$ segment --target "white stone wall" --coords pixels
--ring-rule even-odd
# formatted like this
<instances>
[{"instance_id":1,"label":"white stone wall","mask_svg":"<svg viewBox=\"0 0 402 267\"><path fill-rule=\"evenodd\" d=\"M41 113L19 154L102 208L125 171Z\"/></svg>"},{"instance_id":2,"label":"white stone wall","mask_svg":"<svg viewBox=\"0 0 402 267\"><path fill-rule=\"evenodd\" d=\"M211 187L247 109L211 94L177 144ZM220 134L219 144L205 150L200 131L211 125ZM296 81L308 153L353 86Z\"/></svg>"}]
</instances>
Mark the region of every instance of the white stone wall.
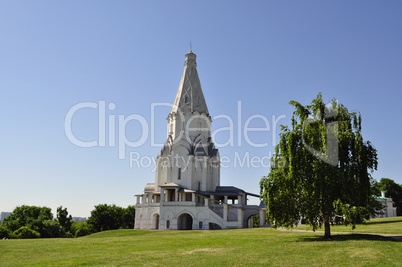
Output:
<instances>
[{"instance_id":1,"label":"white stone wall","mask_svg":"<svg viewBox=\"0 0 402 267\"><path fill-rule=\"evenodd\" d=\"M243 228L243 219L242 217L240 224L235 217L234 213L230 214L231 221L226 221L218 215L213 212L207 207L200 207L192 206L194 207L172 206L165 206L161 207L150 207L136 208L135 229L145 229L174 230L178 230L178 218L183 214L189 214L193 219L192 228L194 230L209 230L209 223L214 223L223 229L232 228ZM159 214L159 224L157 229L153 224L155 214ZM169 219L169 229L167 229L167 222ZM202 225L199 225L201 221Z\"/></svg>"},{"instance_id":2,"label":"white stone wall","mask_svg":"<svg viewBox=\"0 0 402 267\"><path fill-rule=\"evenodd\" d=\"M381 198L375 199L380 202L384 207L382 211L383 214L376 215L376 219L377 218L396 217L397 215L396 211L396 207L393 207L393 202L391 198L383 198L385 197Z\"/></svg>"},{"instance_id":3,"label":"white stone wall","mask_svg":"<svg viewBox=\"0 0 402 267\"><path fill-rule=\"evenodd\" d=\"M178 147L174 151L172 156L163 157L159 157L156 162L155 183L160 191L160 186L169 183L175 183L192 190L199 191L197 190L214 192L216 187L220 185L220 171L219 158L211 158L207 156L199 156L187 155L187 152L182 148ZM179 170L181 173L179 176Z\"/></svg>"},{"instance_id":4,"label":"white stone wall","mask_svg":"<svg viewBox=\"0 0 402 267\"><path fill-rule=\"evenodd\" d=\"M197 203L197 199L195 195L193 195L190 201L186 201L182 198L178 201L159 203L144 203L136 205L135 229L148 229L171 230L180 230L179 221L181 215L188 214L192 219L191 229L198 230L205 230L210 229L210 222L218 226L222 229L237 228L247 227L247 220L253 215L261 214L261 210L256 206L233 205L223 204L215 204L216 207L212 210L210 207L212 199L206 198L203 204Z\"/></svg>"}]
</instances>

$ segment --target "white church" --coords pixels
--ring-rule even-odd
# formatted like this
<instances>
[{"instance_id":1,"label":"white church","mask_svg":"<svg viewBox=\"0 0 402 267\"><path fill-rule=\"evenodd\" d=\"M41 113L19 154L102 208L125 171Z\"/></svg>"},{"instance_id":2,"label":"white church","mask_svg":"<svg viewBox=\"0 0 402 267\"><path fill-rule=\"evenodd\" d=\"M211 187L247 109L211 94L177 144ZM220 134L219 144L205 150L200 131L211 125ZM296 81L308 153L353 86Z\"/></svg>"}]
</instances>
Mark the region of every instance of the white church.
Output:
<instances>
[{"instance_id":1,"label":"white church","mask_svg":"<svg viewBox=\"0 0 402 267\"><path fill-rule=\"evenodd\" d=\"M136 195L135 229L185 230L198 229L208 230L215 229L243 228L250 227L252 222L250 218L254 215L260 215L260 226L265 225L265 207L255 205L248 205L248 197L255 197L259 199L259 195L246 192L233 186L220 186L220 160L219 151L215 148L211 135L211 119L202 90L196 67L196 55L191 51L185 55L184 70L172 109L167 118L168 123L167 130L167 139L156 160L155 183L148 183L142 194Z\"/></svg>"}]
</instances>

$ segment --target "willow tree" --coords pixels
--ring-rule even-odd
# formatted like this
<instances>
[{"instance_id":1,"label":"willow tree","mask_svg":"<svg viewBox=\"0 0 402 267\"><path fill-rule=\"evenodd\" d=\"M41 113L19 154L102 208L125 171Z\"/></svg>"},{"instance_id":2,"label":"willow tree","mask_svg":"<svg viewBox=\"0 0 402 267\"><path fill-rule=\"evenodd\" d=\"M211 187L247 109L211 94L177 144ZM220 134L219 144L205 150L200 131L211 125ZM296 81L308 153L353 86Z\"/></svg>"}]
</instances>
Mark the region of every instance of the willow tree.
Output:
<instances>
[{"instance_id":1,"label":"willow tree","mask_svg":"<svg viewBox=\"0 0 402 267\"><path fill-rule=\"evenodd\" d=\"M361 115L355 112L349 112L347 108L333 100L327 105L323 102L321 92L308 106L304 106L294 100L289 102L295 109L292 116L291 129L282 125L279 144L275 147L275 153L271 160L270 172L267 177L263 177L260 183L261 196L267 207L267 216L274 227L294 227L302 218L316 230L320 226L322 220L325 227L325 237L330 237L330 220L334 217L345 219L345 223L351 223L353 227L374 215L378 206L372 195L372 182L371 173L377 169L377 152L370 142L363 140L361 123L362 123Z\"/></svg>"}]
</instances>

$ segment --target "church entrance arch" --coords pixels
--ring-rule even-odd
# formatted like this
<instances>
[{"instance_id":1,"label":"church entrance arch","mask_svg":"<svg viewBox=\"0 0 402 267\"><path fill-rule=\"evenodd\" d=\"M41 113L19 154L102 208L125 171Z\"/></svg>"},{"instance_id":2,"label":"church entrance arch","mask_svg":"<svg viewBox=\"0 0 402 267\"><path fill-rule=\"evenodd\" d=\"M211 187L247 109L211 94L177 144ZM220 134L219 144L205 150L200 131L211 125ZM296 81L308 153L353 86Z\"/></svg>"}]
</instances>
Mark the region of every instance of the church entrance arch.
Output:
<instances>
[{"instance_id":1,"label":"church entrance arch","mask_svg":"<svg viewBox=\"0 0 402 267\"><path fill-rule=\"evenodd\" d=\"M155 230L159 229L159 215L160 214L156 213L152 215L152 229L156 229Z\"/></svg>"},{"instance_id":2,"label":"church entrance arch","mask_svg":"<svg viewBox=\"0 0 402 267\"><path fill-rule=\"evenodd\" d=\"M192 230L193 223L193 219L192 216L187 213L182 213L178 218L178 230Z\"/></svg>"},{"instance_id":3,"label":"church entrance arch","mask_svg":"<svg viewBox=\"0 0 402 267\"><path fill-rule=\"evenodd\" d=\"M247 220L247 228L254 228L259 227L260 223L259 214L254 214L250 216L249 216Z\"/></svg>"}]
</instances>

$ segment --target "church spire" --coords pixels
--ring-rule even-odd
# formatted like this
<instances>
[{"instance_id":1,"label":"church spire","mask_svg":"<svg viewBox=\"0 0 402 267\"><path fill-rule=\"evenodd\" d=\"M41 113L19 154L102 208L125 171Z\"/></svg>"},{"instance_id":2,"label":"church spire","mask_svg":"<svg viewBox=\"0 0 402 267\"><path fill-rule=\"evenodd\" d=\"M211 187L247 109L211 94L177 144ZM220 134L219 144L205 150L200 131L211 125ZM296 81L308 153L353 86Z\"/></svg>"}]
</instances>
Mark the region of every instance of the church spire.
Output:
<instances>
[{"instance_id":1,"label":"church spire","mask_svg":"<svg viewBox=\"0 0 402 267\"><path fill-rule=\"evenodd\" d=\"M192 113L196 111L201 114L203 113L209 115L208 109L206 103L202 90L196 67L196 54L191 51L185 55L184 71L181 80L177 94L172 108L171 113L184 112L188 111Z\"/></svg>"}]
</instances>

